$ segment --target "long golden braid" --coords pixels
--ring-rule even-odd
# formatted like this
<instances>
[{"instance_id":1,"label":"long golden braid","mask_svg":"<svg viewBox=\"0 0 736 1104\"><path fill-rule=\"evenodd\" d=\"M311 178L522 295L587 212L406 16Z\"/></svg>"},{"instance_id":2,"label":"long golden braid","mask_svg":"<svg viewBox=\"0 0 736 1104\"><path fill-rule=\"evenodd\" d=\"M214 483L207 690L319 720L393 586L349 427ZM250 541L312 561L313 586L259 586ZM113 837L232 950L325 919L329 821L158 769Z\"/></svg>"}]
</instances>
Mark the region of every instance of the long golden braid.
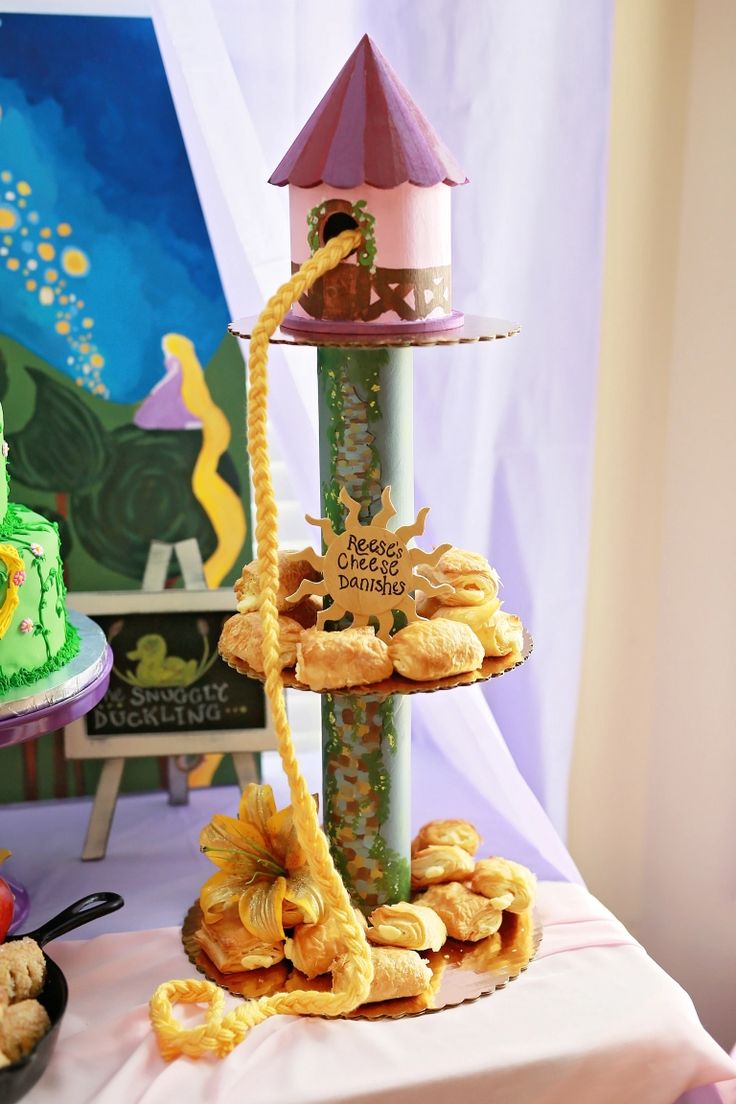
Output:
<instances>
[{"instance_id":1,"label":"long golden braid","mask_svg":"<svg viewBox=\"0 0 736 1104\"><path fill-rule=\"evenodd\" d=\"M369 947L351 906L350 899L333 862L326 837L320 827L315 806L299 766L287 719L279 657L276 596L279 584L277 514L267 441L268 342L290 308L320 277L340 263L362 241L356 229L342 232L317 251L270 299L258 319L251 336L248 370L248 446L255 494L257 553L261 600L265 686L272 713L281 759L289 784L296 834L309 857L310 868L324 898L328 915L339 919L346 952L333 971L332 992L293 991L245 1002L223 1017L223 992L211 982L202 980L174 980L159 986L150 1002L150 1013L162 1056L168 1060L182 1054L196 1058L210 1052L223 1057L241 1042L251 1027L277 1013L338 1016L357 1007L366 998L374 974ZM202 1026L186 1029L173 1017L173 1004L206 1002L210 1008Z\"/></svg>"}]
</instances>

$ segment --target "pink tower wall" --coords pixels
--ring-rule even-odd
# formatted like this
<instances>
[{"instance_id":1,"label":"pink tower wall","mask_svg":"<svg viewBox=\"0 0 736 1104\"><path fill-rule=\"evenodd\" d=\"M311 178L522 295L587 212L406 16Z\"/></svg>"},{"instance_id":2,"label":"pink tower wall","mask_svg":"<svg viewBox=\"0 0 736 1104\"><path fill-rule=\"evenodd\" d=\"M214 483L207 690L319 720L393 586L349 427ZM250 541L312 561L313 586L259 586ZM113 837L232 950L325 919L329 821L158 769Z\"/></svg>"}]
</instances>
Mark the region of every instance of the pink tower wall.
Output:
<instances>
[{"instance_id":1,"label":"pink tower wall","mask_svg":"<svg viewBox=\"0 0 736 1104\"><path fill-rule=\"evenodd\" d=\"M381 268L418 270L449 267L451 263L451 190L445 183L423 188L406 183L392 189L379 189L369 186L346 190L338 189L321 184L312 188L289 186L292 263L299 265L309 258L307 214L317 205L331 199L342 199L352 204L361 199L366 201L367 209L375 218L376 266ZM387 312L379 318L382 323L399 320L393 312ZM297 303L292 312L299 317L308 317ZM357 263L356 257L349 257L346 263ZM433 317L445 312L435 311L428 317Z\"/></svg>"}]
</instances>

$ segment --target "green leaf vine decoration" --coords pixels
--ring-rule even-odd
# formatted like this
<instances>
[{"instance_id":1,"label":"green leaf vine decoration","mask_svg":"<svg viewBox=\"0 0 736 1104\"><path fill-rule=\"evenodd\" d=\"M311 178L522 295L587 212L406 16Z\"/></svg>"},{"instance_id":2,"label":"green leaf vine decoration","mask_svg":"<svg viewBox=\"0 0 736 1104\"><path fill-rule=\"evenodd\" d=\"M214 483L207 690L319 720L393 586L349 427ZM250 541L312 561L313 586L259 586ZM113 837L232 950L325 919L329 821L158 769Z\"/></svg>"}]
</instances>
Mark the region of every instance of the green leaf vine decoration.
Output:
<instances>
[{"instance_id":1,"label":"green leaf vine decoration","mask_svg":"<svg viewBox=\"0 0 736 1104\"><path fill-rule=\"evenodd\" d=\"M377 248L375 238L375 218L367 209L367 200L361 199L352 204L351 213L357 224L363 237L363 244L357 255L358 262L361 266L369 268L371 272L375 272L375 260L377 253ZM307 240L312 256L320 246L319 233L319 227L320 219L328 212L324 201L311 208L307 215L308 232Z\"/></svg>"},{"instance_id":2,"label":"green leaf vine decoration","mask_svg":"<svg viewBox=\"0 0 736 1104\"><path fill-rule=\"evenodd\" d=\"M318 204L309 211L307 215L308 233L307 239L311 254L313 255L319 247L319 218L325 213L325 209L322 204Z\"/></svg>"},{"instance_id":3,"label":"green leaf vine decoration","mask_svg":"<svg viewBox=\"0 0 736 1104\"><path fill-rule=\"evenodd\" d=\"M40 595L38 618L33 628L33 636L42 636L46 652L47 661L51 659L51 650L48 638L49 630L44 621L44 612L47 594L55 580L56 569L52 568L49 572L46 579L44 579L41 563L43 556L34 555L33 566L37 573L39 581Z\"/></svg>"},{"instance_id":4,"label":"green leaf vine decoration","mask_svg":"<svg viewBox=\"0 0 736 1104\"><path fill-rule=\"evenodd\" d=\"M363 236L363 246L357 255L358 263L369 268L371 272L375 272L375 261L377 250L375 239L375 217L366 210L367 200L357 200L352 207L352 215L355 219Z\"/></svg>"}]
</instances>

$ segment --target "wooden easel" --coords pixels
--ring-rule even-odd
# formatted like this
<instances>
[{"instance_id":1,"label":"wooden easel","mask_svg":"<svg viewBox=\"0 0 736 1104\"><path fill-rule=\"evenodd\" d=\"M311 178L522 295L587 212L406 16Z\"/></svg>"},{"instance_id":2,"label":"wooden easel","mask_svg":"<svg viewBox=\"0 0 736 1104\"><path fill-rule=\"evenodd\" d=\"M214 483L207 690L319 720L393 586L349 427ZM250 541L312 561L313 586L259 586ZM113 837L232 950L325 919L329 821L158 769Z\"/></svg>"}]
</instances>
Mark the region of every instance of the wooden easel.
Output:
<instances>
[{"instance_id":1,"label":"wooden easel","mask_svg":"<svg viewBox=\"0 0 736 1104\"><path fill-rule=\"evenodd\" d=\"M185 591L207 591L200 551L197 540L193 539L172 543L152 540L141 589L150 594L164 590L172 555L179 562ZM126 757L105 758L97 786L81 858L86 861L103 859L105 855ZM199 759L199 755L184 754L167 756L169 805L186 805L189 799L188 775ZM234 768L241 791L248 783L260 781L260 757L257 751L231 751Z\"/></svg>"}]
</instances>

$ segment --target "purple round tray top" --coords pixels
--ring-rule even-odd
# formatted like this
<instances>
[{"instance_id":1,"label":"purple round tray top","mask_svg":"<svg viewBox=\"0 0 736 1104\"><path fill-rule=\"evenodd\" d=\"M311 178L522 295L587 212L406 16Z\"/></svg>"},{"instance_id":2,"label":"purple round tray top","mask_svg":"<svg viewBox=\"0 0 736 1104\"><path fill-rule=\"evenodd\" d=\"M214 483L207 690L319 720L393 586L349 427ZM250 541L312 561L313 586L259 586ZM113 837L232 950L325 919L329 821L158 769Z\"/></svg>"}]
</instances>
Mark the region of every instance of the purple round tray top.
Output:
<instances>
[{"instance_id":1,"label":"purple round tray top","mask_svg":"<svg viewBox=\"0 0 736 1104\"><path fill-rule=\"evenodd\" d=\"M295 319L276 330L269 340L271 344L277 344L347 348L352 347L370 348L375 347L415 347L477 343L516 336L521 331L518 323L500 319L461 315L459 324L439 329L435 323L432 327L417 329L415 324L396 325L354 324L356 328L328 329L331 324L320 321L300 319L298 329ZM240 338L250 338L258 315L233 320L228 327L229 333Z\"/></svg>"},{"instance_id":2,"label":"purple round tray top","mask_svg":"<svg viewBox=\"0 0 736 1104\"><path fill-rule=\"evenodd\" d=\"M106 693L113 661L112 652L100 627L90 618L70 610L70 620L80 634L80 651L72 661L46 678L32 685L22 697L7 695L0 697L0 747L28 741L70 723L91 710Z\"/></svg>"},{"instance_id":3,"label":"purple round tray top","mask_svg":"<svg viewBox=\"0 0 736 1104\"><path fill-rule=\"evenodd\" d=\"M443 317L419 321L390 323L350 321L329 321L322 319L304 318L289 311L281 325L281 329L296 334L302 331L317 331L330 334L373 334L396 335L410 333L428 333L457 328L463 326L464 316L462 312L454 310L450 314Z\"/></svg>"}]
</instances>

